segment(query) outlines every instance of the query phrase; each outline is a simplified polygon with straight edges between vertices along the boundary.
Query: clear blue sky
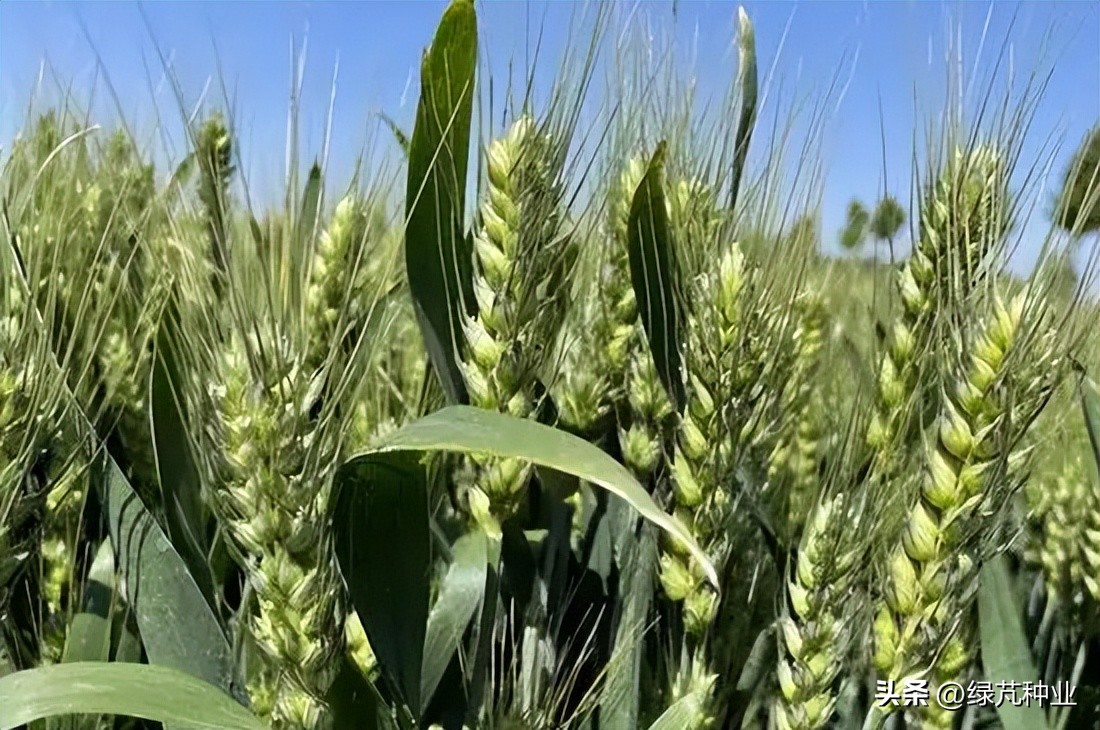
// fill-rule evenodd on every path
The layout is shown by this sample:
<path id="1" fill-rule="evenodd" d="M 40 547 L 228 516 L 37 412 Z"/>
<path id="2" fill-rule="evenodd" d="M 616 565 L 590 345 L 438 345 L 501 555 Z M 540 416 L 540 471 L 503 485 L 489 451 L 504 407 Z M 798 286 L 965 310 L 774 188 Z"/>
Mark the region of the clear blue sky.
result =
<path id="1" fill-rule="evenodd" d="M 188 103 L 195 103 L 209 80 L 211 100 L 219 102 L 222 77 L 235 107 L 248 176 L 255 190 L 277 190 L 282 176 L 291 40 L 309 37 L 302 119 L 304 145 L 309 158 L 319 150 L 333 69 L 339 60 L 331 172 L 345 179 L 354 157 L 378 126 L 372 114 L 381 109 L 406 124 L 415 107 L 418 61 L 445 3 L 441 1 L 319 2 L 148 2 L 143 7 L 126 2 L 0 2 L 0 144 L 6 148 L 21 125 L 43 61 L 84 97 L 99 69 L 110 79 L 128 118 L 139 132 L 151 129 L 154 119 L 179 115 L 156 49 L 169 56 Z M 908 203 L 914 123 L 922 125 L 943 98 L 948 38 L 961 40 L 967 77 L 979 55 L 978 76 L 987 76 L 1006 38 L 1018 78 L 1034 68 L 1053 68 L 1053 76 L 1022 157 L 1033 160 L 1044 142 L 1065 140 L 1053 163 L 1059 177 L 1072 147 L 1100 117 L 1100 3 L 1094 1 L 940 2 L 931 0 L 779 2 L 746 2 L 756 28 L 762 77 L 766 79 L 774 65 L 784 93 L 813 96 L 838 77 L 847 88 L 839 104 L 828 107 L 823 152 L 826 169 L 823 217 L 825 245 L 832 248 L 850 196 L 873 201 L 882 189 L 884 158 L 891 192 Z M 736 65 L 732 45 L 736 3 L 684 0 L 672 2 L 628 4 L 654 27 L 675 35 L 678 55 L 693 62 L 702 93 L 720 93 Z M 565 43 L 573 3 L 490 0 L 479 3 L 482 43 L 495 77 L 504 78 L 510 58 L 522 67 L 528 43 L 542 27 L 547 60 L 555 62 Z M 102 82 L 93 107 L 107 123 L 117 115 Z M 1039 220 L 1030 226 L 1038 237 L 1044 228 Z"/>

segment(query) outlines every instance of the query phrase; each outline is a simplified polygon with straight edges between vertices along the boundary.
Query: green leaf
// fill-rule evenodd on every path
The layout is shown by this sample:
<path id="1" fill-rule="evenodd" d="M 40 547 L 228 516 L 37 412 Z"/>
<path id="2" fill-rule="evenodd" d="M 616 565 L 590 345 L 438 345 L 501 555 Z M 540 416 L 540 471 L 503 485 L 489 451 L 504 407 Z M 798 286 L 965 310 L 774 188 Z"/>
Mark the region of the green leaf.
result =
<path id="1" fill-rule="evenodd" d="M 986 679 L 992 682 L 1009 681 L 1038 682 L 1039 674 L 1033 662 L 1020 617 L 1017 612 L 1005 555 L 997 555 L 982 566 L 978 598 L 982 663 Z M 1011 703 L 1003 703 L 996 708 L 1004 730 L 1038 730 L 1049 727 L 1043 709 L 1037 705 L 1016 706 Z"/>
<path id="2" fill-rule="evenodd" d="M 320 211 L 322 188 L 322 177 L 320 165 L 314 161 L 309 173 L 304 191 L 297 223 L 297 234 L 296 239 L 299 244 L 303 246 L 307 245 L 316 232 Z"/>
<path id="3" fill-rule="evenodd" d="M 1100 478 L 1100 389 L 1095 382 L 1086 376 L 1082 376 L 1079 385 L 1080 397 L 1087 430 L 1093 451 L 1094 460 Z"/>
<path id="4" fill-rule="evenodd" d="M 635 192 L 631 205 L 628 236 L 628 248 L 631 277 L 641 319 L 658 374 L 677 410 L 682 410 L 685 400 L 684 388 L 680 371 L 679 314 L 676 295 L 677 275 L 674 244 L 668 218 L 663 180 L 666 143 L 661 141 L 651 160 L 646 173 Z"/>
<path id="5" fill-rule="evenodd" d="M 598 577 L 603 591 L 607 593 L 613 590 L 613 575 L 617 573 L 615 535 L 613 524 L 608 510 L 609 498 L 605 492 L 595 492 L 586 486 L 581 486 L 579 507 L 574 518 L 578 521 L 578 526 L 584 526 L 583 539 L 580 545 L 579 561 L 589 571 Z M 632 518 L 632 522 L 637 523 L 637 515 L 631 511 L 627 510 Z M 622 506 L 622 501 L 616 500 L 617 505 Z"/>
<path id="6" fill-rule="evenodd" d="M 765 629 L 759 633 L 755 641 L 742 670 L 735 688 L 739 692 L 753 693 L 770 670 L 774 667 L 775 659 L 775 651 L 774 626 Z"/>
<path id="7" fill-rule="evenodd" d="M 532 545 L 519 525 L 506 523 L 502 528 L 500 543 L 501 561 L 500 587 L 502 600 L 511 603 L 517 615 L 522 615 L 526 611 L 534 591 L 538 569 Z"/>
<path id="8" fill-rule="evenodd" d="M 704 716 L 706 708 L 707 694 L 701 691 L 694 691 L 687 694 L 668 708 L 649 726 L 649 730 L 681 730 L 685 728 L 698 727 L 700 718 Z"/>
<path id="9" fill-rule="evenodd" d="M 754 28 L 743 7 L 738 7 L 738 86 L 741 92 L 740 113 L 736 133 L 730 199 L 730 210 L 735 212 L 748 151 L 756 121 L 758 97 L 758 75 Z"/>
<path id="10" fill-rule="evenodd" d="M 263 723 L 219 689 L 192 676 L 170 668 L 150 665 L 89 662 L 61 664 L 19 672 L 0 678 L 0 730 L 10 730 L 45 718 L 73 714 L 100 714 L 129 716 L 181 727 L 215 730 L 265 730 Z"/>
<path id="11" fill-rule="evenodd" d="M 571 434 L 527 419 L 521 419 L 469 406 L 450 406 L 409 424 L 387 436 L 369 453 L 356 459 L 370 458 L 373 453 L 435 451 L 484 454 L 488 456 L 525 459 L 535 464 L 579 477 L 625 501 L 641 516 L 684 544 L 703 567 L 704 573 L 714 586 L 718 586 L 716 570 L 706 555 L 683 525 L 659 507 L 645 490 L 624 467 L 597 447 Z"/>
<path id="12" fill-rule="evenodd" d="M 405 254 L 409 287 L 428 354 L 450 403 L 463 403 L 467 397 L 458 359 L 462 336 L 461 321 L 473 300 L 471 243 L 462 232 L 477 52 L 477 23 L 472 0 L 454 0 L 444 13 L 429 50 L 424 54 L 421 70 L 421 92 L 408 158 L 406 206 Z"/>
<path id="13" fill-rule="evenodd" d="M 267 243 L 264 233 L 260 226 L 259 222 L 251 215 L 249 217 L 249 229 L 254 242 L 258 250 L 262 251 L 266 251 Z"/>
<path id="14" fill-rule="evenodd" d="M 390 130 L 402 152 L 406 159 L 408 159 L 411 143 L 408 135 L 400 127 L 393 118 L 382 111 L 378 115 Z"/>
<path id="15" fill-rule="evenodd" d="M 190 151 L 182 160 L 173 172 L 166 186 L 168 191 L 177 186 L 183 187 L 188 185 L 194 173 L 195 167 L 195 153 Z"/>
<path id="16" fill-rule="evenodd" d="M 112 639 L 112 620 L 116 606 L 114 553 L 109 540 L 104 540 L 97 551 L 84 586 L 82 600 L 82 610 L 73 617 L 68 628 L 62 659 L 64 663 L 88 661 L 109 661 Z"/>
<path id="17" fill-rule="evenodd" d="M 421 709 L 421 680 L 427 621 L 429 616 L 431 558 L 428 498 L 423 466 L 405 454 L 370 454 L 347 461 L 337 472 L 333 517 L 337 558 L 354 606 L 381 667 L 413 712 Z"/>
<path id="18" fill-rule="evenodd" d="M 233 658 L 230 646 L 217 619 L 184 562 L 108 453 L 103 451 L 98 465 L 102 475 L 100 488 L 112 544 L 115 548 L 121 590 L 134 612 L 137 625 L 150 662 L 182 671 L 226 691 L 233 689 Z"/>
<path id="19" fill-rule="evenodd" d="M 421 686 L 421 712 L 425 710 L 454 655 L 470 622 L 483 598 L 488 568 L 488 538 L 480 530 L 461 536 L 454 546 L 454 558 L 442 584 L 439 596 L 429 615 L 425 640 Z"/>
<path id="20" fill-rule="evenodd" d="M 132 611 L 127 611 L 122 620 L 114 658 L 114 662 L 131 663 L 142 663 L 142 643 Z"/>
<path id="21" fill-rule="evenodd" d="M 341 661 L 340 671 L 327 692 L 325 699 L 333 717 L 333 730 L 392 730 L 396 727 L 387 714 L 388 709 L 374 686 L 364 677 L 360 670 L 345 656 Z"/>
<path id="22" fill-rule="evenodd" d="M 623 582 L 619 592 L 621 612 L 617 620 L 614 654 L 607 668 L 607 677 L 601 711 L 601 730 L 633 730 L 639 726 L 640 702 L 642 698 L 642 686 L 644 643 L 641 638 L 646 628 L 654 593 L 653 579 L 656 573 L 657 551 L 656 530 L 646 525 L 638 538 L 634 539 L 633 520 L 626 524 L 620 515 L 610 512 L 605 519 L 618 527 L 617 545 L 619 549 Z"/>
<path id="23" fill-rule="evenodd" d="M 500 572 L 502 544 L 500 539 L 490 538 L 488 542 L 488 557 L 485 587 L 483 593 L 486 600 L 482 601 L 474 633 L 470 641 L 472 661 L 467 672 L 467 690 L 466 725 L 472 727 L 478 724 L 480 711 L 484 708 L 485 696 L 493 691 L 491 668 L 495 660 L 496 642 L 496 624 L 501 603 L 500 598 Z"/>
<path id="24" fill-rule="evenodd" d="M 150 427 L 154 445 L 154 454 L 167 531 L 174 547 L 181 555 L 208 602 L 214 600 L 214 580 L 207 560 L 206 521 L 207 515 L 201 491 L 199 472 L 192 454 L 183 405 L 177 396 L 181 380 L 175 346 L 170 340 L 168 324 L 162 324 L 157 336 L 150 387 Z M 175 306 L 170 304 L 165 318 L 177 316 Z"/>

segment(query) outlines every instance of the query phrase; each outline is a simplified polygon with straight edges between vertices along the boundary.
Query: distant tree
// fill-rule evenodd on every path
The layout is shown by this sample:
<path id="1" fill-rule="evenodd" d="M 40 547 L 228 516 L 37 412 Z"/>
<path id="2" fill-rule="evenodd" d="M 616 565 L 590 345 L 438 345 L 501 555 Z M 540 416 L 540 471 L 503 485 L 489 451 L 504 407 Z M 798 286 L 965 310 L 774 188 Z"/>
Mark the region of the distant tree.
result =
<path id="1" fill-rule="evenodd" d="M 887 195 L 880 200 L 876 206 L 870 221 L 870 233 L 876 241 L 892 240 L 904 223 L 906 218 L 905 211 L 894 197 Z"/>
<path id="2" fill-rule="evenodd" d="M 1088 132 L 1072 159 L 1064 175 L 1062 188 L 1058 196 L 1055 212 L 1055 222 L 1073 237 L 1094 233 L 1100 230 L 1100 124 Z"/>
<path id="3" fill-rule="evenodd" d="M 846 224 L 840 235 L 840 243 L 843 248 L 850 251 L 859 248 L 865 240 L 870 217 L 866 208 L 859 200 L 853 199 L 848 203 Z"/>

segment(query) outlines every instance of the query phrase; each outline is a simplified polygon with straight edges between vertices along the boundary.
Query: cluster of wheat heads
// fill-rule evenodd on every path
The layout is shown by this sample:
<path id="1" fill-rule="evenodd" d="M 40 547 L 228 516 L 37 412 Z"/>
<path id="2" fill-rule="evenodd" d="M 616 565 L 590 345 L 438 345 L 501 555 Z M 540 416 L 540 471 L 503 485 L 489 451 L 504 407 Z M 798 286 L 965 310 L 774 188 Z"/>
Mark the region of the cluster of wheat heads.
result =
<path id="1" fill-rule="evenodd" d="M 1073 728 L 1095 723 L 1100 553 L 1100 397 L 1086 375 L 1096 368 L 1095 301 L 1060 287 L 1053 253 L 1024 279 L 1005 268 L 1019 225 L 1018 154 L 1031 98 L 990 118 L 947 125 L 921 158 L 909 257 L 867 270 L 833 265 L 817 249 L 813 118 L 800 155 L 792 128 L 757 129 L 761 95 L 752 23 L 738 12 L 736 77 L 724 102 L 700 111 L 687 78 L 651 45 L 617 48 L 596 122 L 581 124 L 601 55 L 612 13 L 582 18 L 592 39 L 562 65 L 549 98 L 511 99 L 503 114 L 479 112 L 477 19 L 472 3 L 456 0 L 446 11 L 421 67 L 421 97 L 401 165 L 364 167 L 344 189 L 330 186 L 320 163 L 289 177 L 284 204 L 256 212 L 247 203 L 232 120 L 214 112 L 187 127 L 190 154 L 165 176 L 130 134 L 93 128 L 69 106 L 37 117 L 4 157 L 0 305 L 0 728 L 45 724 L 305 728 L 916 728 Z M 935 701 L 939 686 L 1008 682 L 1079 684 L 1076 708 L 953 708 Z M 877 687 L 920 680 L 931 691 L 926 706 L 880 706 Z M 1072 196 L 1077 211 L 1098 197 L 1094 186 Z"/>

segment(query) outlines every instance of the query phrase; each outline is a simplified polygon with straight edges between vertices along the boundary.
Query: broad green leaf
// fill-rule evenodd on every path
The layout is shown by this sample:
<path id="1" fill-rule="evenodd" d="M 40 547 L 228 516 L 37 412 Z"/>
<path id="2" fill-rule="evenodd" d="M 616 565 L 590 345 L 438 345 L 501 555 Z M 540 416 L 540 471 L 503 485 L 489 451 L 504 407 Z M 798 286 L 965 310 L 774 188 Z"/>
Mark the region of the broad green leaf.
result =
<path id="1" fill-rule="evenodd" d="M 1082 376 L 1079 386 L 1082 407 L 1088 434 L 1093 451 L 1095 464 L 1097 468 L 1097 476 L 1100 477 L 1100 389 L 1095 382 L 1086 376 Z"/>
<path id="2" fill-rule="evenodd" d="M 683 543 L 700 563 L 709 581 L 717 587 L 718 583 L 716 571 L 706 554 L 683 525 L 659 507 L 626 468 L 595 446 L 566 432 L 525 419 L 521 419 L 469 406 L 450 406 L 405 426 L 386 437 L 369 453 L 356 459 L 370 458 L 374 453 L 434 451 L 481 454 L 498 457 L 525 459 L 535 464 L 579 477 L 625 501 L 641 516 Z"/>
<path id="3" fill-rule="evenodd" d="M 694 691 L 687 694 L 669 707 L 649 726 L 649 730 L 680 730 L 684 728 L 695 727 L 699 725 L 699 720 L 706 710 L 705 704 L 707 700 L 707 694 L 700 691 Z"/>
<path id="4" fill-rule="evenodd" d="M 997 555 L 982 566 L 978 598 L 982 663 L 986 680 L 993 682 L 1005 681 L 1038 682 L 1039 674 L 1033 662 L 1013 593 L 1008 567 L 1004 555 Z M 1048 727 L 1044 710 L 1038 705 L 1017 706 L 1007 702 L 998 706 L 998 715 L 1005 730 L 1041 730 Z"/>
<path id="5" fill-rule="evenodd" d="M 83 589 L 82 610 L 71 618 L 61 662 L 68 663 L 87 661 L 109 661 L 112 641 L 112 621 L 116 606 L 116 588 L 114 554 L 109 540 L 104 540 L 97 551 Z"/>
<path id="6" fill-rule="evenodd" d="M 462 337 L 461 321 L 472 301 L 472 285 L 470 240 L 462 233 L 477 52 L 477 29 L 475 9 L 472 0 L 453 0 L 443 15 L 430 48 L 423 57 L 421 69 L 421 93 L 409 151 L 406 194 L 405 254 L 409 287 L 428 354 L 450 403 L 466 402 L 466 392 L 457 357 Z"/>
<path id="7" fill-rule="evenodd" d="M 421 711 L 421 679 L 427 622 L 429 615 L 431 559 L 428 497 L 423 467 L 407 454 L 370 454 L 347 461 L 337 472 L 333 517 L 337 558 L 354 606 L 380 665 L 413 711 Z"/>
<path id="8" fill-rule="evenodd" d="M 480 530 L 463 535 L 455 544 L 453 560 L 443 581 L 438 598 L 429 615 L 425 639 L 421 687 L 422 712 L 427 706 L 461 642 L 465 631 L 483 598 L 488 567 L 488 538 Z"/>
<path id="9" fill-rule="evenodd" d="M 677 283 L 676 252 L 667 212 L 663 178 L 666 143 L 661 141 L 649 164 L 647 171 L 634 194 L 629 217 L 628 250 L 632 285 L 636 296 L 640 316 L 659 377 L 678 411 L 682 410 L 685 400 L 683 381 L 681 376 L 679 314 L 676 292 Z"/>
<path id="10" fill-rule="evenodd" d="M 741 94 L 740 111 L 736 133 L 730 197 L 730 211 L 735 212 L 748 151 L 756 121 L 758 97 L 758 76 L 754 28 L 744 8 L 738 7 L 738 85 Z"/>
<path id="11" fill-rule="evenodd" d="M 116 558 L 121 591 L 134 612 L 138 628 L 150 663 L 180 670 L 226 691 L 233 689 L 233 658 L 230 646 L 216 617 L 182 559 L 111 457 L 104 452 L 99 461 L 101 472 L 101 497 Z"/>
<path id="12" fill-rule="evenodd" d="M 75 714 L 96 714 L 129 716 L 180 727 L 215 730 L 265 730 L 264 724 L 218 688 L 185 673 L 166 667 L 151 665 L 91 662 L 79 662 L 45 667 L 19 672 L 0 678 L 0 730 L 10 730 L 45 718 Z"/>

